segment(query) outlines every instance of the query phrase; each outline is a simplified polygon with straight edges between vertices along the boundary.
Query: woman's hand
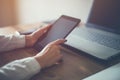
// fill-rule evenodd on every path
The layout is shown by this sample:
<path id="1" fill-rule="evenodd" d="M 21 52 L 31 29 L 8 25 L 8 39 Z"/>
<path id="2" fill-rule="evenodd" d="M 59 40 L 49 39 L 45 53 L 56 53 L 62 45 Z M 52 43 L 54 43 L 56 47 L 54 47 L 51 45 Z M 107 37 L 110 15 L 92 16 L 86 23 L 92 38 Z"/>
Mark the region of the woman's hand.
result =
<path id="1" fill-rule="evenodd" d="M 62 58 L 62 54 L 60 52 L 60 44 L 62 44 L 67 41 L 64 39 L 60 39 L 55 41 L 54 41 L 50 43 L 40 52 L 36 55 L 34 57 L 38 62 L 40 64 L 41 68 L 45 68 L 51 66 L 61 59 Z"/>
<path id="2" fill-rule="evenodd" d="M 48 26 L 41 28 L 32 33 L 28 35 L 25 35 L 26 43 L 26 47 L 30 47 L 34 45 L 40 37 L 46 33 L 51 26 L 52 25 L 48 25 Z"/>

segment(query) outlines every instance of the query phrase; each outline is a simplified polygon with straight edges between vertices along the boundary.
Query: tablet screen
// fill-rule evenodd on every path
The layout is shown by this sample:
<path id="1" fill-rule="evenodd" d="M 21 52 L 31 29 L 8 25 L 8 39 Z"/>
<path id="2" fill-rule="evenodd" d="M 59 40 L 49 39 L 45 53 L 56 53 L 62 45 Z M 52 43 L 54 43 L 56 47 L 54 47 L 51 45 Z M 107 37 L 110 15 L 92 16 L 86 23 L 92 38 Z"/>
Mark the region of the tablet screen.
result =
<path id="1" fill-rule="evenodd" d="M 62 15 L 64 16 L 62 16 L 55 22 L 53 24 L 51 28 L 48 32 L 47 35 L 40 43 L 42 47 L 46 46 L 47 44 L 53 41 L 58 39 L 62 39 L 66 37 L 79 23 L 81 21 L 78 19 L 66 16 Z"/>

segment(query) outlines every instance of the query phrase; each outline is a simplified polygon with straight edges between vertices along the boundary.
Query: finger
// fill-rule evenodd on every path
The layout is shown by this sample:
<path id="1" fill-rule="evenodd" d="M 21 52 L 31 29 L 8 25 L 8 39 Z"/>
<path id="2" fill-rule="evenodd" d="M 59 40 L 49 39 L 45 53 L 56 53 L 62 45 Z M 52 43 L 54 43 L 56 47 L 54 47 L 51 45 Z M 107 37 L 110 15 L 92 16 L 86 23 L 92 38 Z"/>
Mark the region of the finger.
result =
<path id="1" fill-rule="evenodd" d="M 51 28 L 51 25 L 48 25 L 42 28 L 41 27 L 41 31 L 46 31 Z"/>
<path id="2" fill-rule="evenodd" d="M 62 60 L 63 55 L 60 55 L 59 58 L 58 58 L 56 63 L 54 64 L 59 64 L 63 62 L 63 58 Z"/>
<path id="3" fill-rule="evenodd" d="M 39 33 L 39 37 L 40 36 L 47 32 L 47 31 L 51 26 L 52 25 L 48 25 L 48 26 L 40 28 L 34 32 L 33 33 L 33 34 L 38 35 Z"/>
<path id="4" fill-rule="evenodd" d="M 54 41 L 50 44 L 57 45 L 62 44 L 68 40 L 63 39 L 59 39 Z"/>

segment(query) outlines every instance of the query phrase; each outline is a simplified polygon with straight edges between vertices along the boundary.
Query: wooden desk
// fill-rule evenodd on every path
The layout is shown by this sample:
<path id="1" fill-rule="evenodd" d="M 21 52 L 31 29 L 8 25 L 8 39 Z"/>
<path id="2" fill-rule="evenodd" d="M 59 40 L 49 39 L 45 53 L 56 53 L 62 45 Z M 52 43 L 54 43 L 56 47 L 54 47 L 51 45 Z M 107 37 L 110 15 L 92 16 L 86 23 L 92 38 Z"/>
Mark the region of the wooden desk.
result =
<path id="1" fill-rule="evenodd" d="M 30 80 L 80 80 L 99 71 L 105 68 L 104 66 L 100 64 L 93 60 L 92 60 L 84 55 L 83 56 L 80 52 L 79 55 L 74 52 L 73 51 L 63 47 L 61 51 L 61 52 L 63 55 L 63 62 L 61 64 L 52 66 L 52 67 L 47 68 L 43 70 L 41 70 L 41 72 L 32 77 Z M 31 48 L 22 48 L 24 49 L 19 49 L 12 51 L 1 53 L 0 54 L 0 66 L 2 66 L 9 62 L 14 60 L 23 58 L 27 57 L 32 56 L 38 53 L 35 49 Z M 37 27 L 41 24 L 37 24 L 35 25 L 27 25 L 27 27 L 25 26 L 14 26 L 15 30 L 24 30 L 24 28 L 31 28 L 33 26 L 37 26 Z"/>

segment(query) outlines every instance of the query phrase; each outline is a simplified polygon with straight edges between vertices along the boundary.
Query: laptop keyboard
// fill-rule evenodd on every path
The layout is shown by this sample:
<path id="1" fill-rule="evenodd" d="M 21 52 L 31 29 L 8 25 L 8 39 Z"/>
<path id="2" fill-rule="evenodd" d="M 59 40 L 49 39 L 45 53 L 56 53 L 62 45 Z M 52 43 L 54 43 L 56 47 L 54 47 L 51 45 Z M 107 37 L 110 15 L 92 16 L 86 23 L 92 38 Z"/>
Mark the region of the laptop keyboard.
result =
<path id="1" fill-rule="evenodd" d="M 120 50 L 120 38 L 114 38 L 110 36 L 101 34 L 100 33 L 89 31 L 91 32 L 88 31 L 80 30 L 80 35 L 78 35 L 88 40 L 91 40 L 92 41 L 100 44 L 114 49 Z M 86 33 L 84 34 L 81 33 Z"/>
<path id="2" fill-rule="evenodd" d="M 120 50 L 120 39 L 114 38 L 113 40 L 113 38 L 109 36 L 96 33 L 90 33 L 89 40 L 91 40 L 105 46 L 110 47 L 115 49 Z"/>

